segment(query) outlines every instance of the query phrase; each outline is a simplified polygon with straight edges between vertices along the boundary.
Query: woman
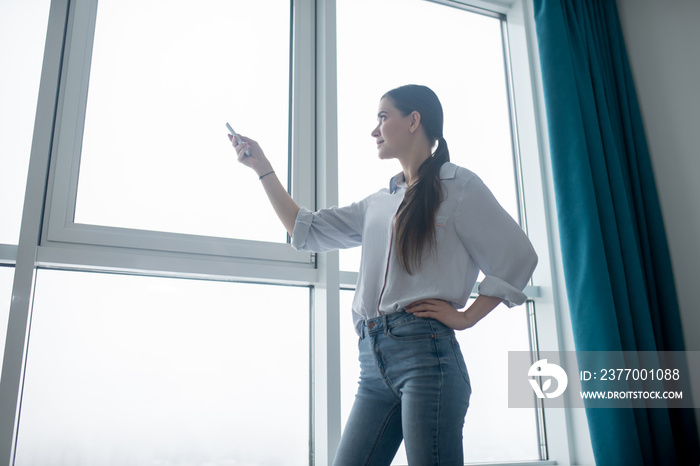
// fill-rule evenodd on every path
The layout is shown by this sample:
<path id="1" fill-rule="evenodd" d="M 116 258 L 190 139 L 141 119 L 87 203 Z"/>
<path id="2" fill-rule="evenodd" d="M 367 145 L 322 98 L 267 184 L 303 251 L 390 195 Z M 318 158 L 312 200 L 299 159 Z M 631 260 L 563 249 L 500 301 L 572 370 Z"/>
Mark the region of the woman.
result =
<path id="1" fill-rule="evenodd" d="M 426 86 L 408 85 L 387 92 L 380 100 L 377 127 L 370 133 L 377 141 L 379 159 L 398 159 L 403 171 L 392 179 L 389 187 L 347 207 L 324 209 L 314 213 L 298 206 L 286 192 L 257 143 L 246 137 L 241 145 L 233 142 L 239 161 L 256 171 L 279 218 L 291 236 L 294 248 L 319 252 L 362 245 L 362 256 L 353 308 L 354 323 L 359 336 L 361 375 L 356 398 L 336 455 L 335 465 L 389 465 L 403 438 L 409 465 L 463 465 L 462 431 L 471 391 L 468 373 L 453 330 L 470 328 L 502 302 L 510 306 L 523 303 L 526 297 L 522 292 L 534 269 L 538 258 L 521 228 L 506 213 L 476 174 L 449 162 L 449 152 L 443 134 L 443 111 L 437 96 Z M 476 301 L 462 312 L 480 270 L 485 274 Z"/>

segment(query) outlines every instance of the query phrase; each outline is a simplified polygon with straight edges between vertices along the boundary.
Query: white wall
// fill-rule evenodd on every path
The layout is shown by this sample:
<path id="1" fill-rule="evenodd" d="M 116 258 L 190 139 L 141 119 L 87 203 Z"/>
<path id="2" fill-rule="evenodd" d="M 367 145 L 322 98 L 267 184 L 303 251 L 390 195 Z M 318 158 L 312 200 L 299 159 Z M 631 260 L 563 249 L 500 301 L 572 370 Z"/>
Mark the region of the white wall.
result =
<path id="1" fill-rule="evenodd" d="M 698 180 L 700 171 L 700 0 L 616 0 L 640 104 L 667 233 L 680 305 L 686 348 L 693 351 L 700 351 L 700 314 L 696 297 L 700 281 L 700 184 Z M 700 392 L 700 368 L 691 369 L 695 393 Z M 696 417 L 700 421 L 700 409 L 696 409 Z M 700 403 L 697 397 L 694 405 Z"/>

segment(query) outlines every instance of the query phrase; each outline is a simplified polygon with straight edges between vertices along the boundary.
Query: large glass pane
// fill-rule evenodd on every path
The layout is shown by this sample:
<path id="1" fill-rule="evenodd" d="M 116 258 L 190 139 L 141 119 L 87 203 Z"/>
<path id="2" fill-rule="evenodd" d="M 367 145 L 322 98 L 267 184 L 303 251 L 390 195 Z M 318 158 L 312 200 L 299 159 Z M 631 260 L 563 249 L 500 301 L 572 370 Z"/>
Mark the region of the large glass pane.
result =
<path id="1" fill-rule="evenodd" d="M 18 244 L 22 211 L 33 131 L 50 2 L 49 0 L 2 0 L 0 4 L 0 61 L 2 68 L 0 75 L 0 200 L 0 243 L 11 244 Z"/>
<path id="2" fill-rule="evenodd" d="M 504 305 L 500 305 L 474 327 L 456 333 L 469 371 L 472 390 L 464 431 L 464 441 L 465 457 L 467 462 L 497 462 L 540 460 L 538 435 L 537 414 L 533 400 L 532 409 L 508 408 L 508 351 L 530 351 L 528 324 L 528 305 L 508 308 Z"/>
<path id="3" fill-rule="evenodd" d="M 285 183 L 288 163 L 290 16 L 290 0 L 255 2 L 244 0 L 161 1 L 101 0 L 98 6 L 75 217 L 75 222 L 180 233 L 284 242 L 286 237 L 264 195 L 258 179 L 251 170 L 239 165 L 227 137 L 226 121 L 239 133 L 257 138 Z"/>
<path id="4" fill-rule="evenodd" d="M 309 456 L 309 288 L 213 282 L 43 270 L 38 273 L 17 448 L 17 465 L 69 464 L 74 465 L 307 465 Z"/>
<path id="5" fill-rule="evenodd" d="M 358 336 L 353 326 L 351 307 L 354 294 L 354 290 L 340 290 L 340 341 L 341 363 L 341 417 L 342 425 L 345 425 L 349 416 L 354 400 L 359 380 L 360 368 L 358 357 L 359 353 L 358 348 Z"/>
<path id="6" fill-rule="evenodd" d="M 11 302 L 13 283 L 14 271 L 14 267 L 4 267 L 0 266 L 0 348 L 4 348 L 0 353 L 0 367 L 1 369 L 4 358 L 4 352 L 8 321 Z"/>
<path id="7" fill-rule="evenodd" d="M 539 460 L 536 413 L 533 401 L 533 409 L 522 409 L 508 408 L 507 384 L 508 372 L 508 351 L 530 351 L 527 327 L 527 305 L 509 309 L 502 305 L 493 311 L 473 328 L 456 333 L 470 376 L 472 393 L 463 432 L 465 463 L 477 463 Z M 359 369 L 357 343 L 358 337 L 352 327 L 351 308 L 353 291 L 341 291 L 341 418 L 344 426 L 352 406 L 359 378 Z M 402 445 L 394 461 L 393 465 L 407 465 L 405 451 Z"/>
<path id="8" fill-rule="evenodd" d="M 422 0 L 338 0 L 337 5 L 338 39 L 339 200 L 342 205 L 358 200 L 388 185 L 390 177 L 402 170 L 398 162 L 377 160 L 375 140 L 369 135 L 376 125 L 376 114 L 380 98 L 386 91 L 404 84 L 424 84 L 433 89 L 441 100 L 445 115 L 444 133 L 452 161 L 475 172 L 481 177 L 512 216 L 518 220 L 511 131 L 500 19 Z M 341 269 L 357 270 L 359 263 L 359 250 L 341 252 Z M 362 34 L 357 33 L 358 24 L 362 24 Z"/>

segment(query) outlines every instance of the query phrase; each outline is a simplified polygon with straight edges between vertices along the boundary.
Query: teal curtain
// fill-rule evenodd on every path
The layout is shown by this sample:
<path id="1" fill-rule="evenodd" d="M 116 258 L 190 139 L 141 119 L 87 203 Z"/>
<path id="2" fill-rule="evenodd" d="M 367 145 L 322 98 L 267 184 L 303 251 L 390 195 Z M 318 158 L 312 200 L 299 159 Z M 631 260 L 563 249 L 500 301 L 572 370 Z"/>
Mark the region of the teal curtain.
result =
<path id="1" fill-rule="evenodd" d="M 649 155 L 616 7 L 614 0 L 533 0 L 547 116 L 555 192 L 565 277 L 576 351 L 684 351 L 679 311 L 669 253 Z M 692 409 L 613 409 L 587 408 L 586 412 L 597 465 L 667 465 L 700 463 L 697 428 Z"/>

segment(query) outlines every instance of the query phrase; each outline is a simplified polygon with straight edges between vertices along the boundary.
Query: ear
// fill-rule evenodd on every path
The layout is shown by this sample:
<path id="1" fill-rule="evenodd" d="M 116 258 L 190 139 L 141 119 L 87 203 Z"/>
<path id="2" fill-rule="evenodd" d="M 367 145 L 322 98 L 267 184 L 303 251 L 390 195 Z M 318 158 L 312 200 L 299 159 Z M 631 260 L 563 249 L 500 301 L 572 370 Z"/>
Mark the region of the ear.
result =
<path id="1" fill-rule="evenodd" d="M 410 125 L 409 130 L 412 134 L 413 133 L 418 130 L 421 120 L 421 116 L 419 112 L 417 111 L 413 111 L 410 116 Z"/>

